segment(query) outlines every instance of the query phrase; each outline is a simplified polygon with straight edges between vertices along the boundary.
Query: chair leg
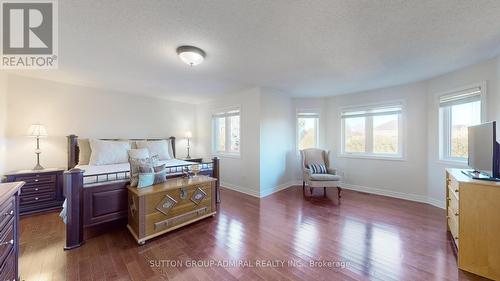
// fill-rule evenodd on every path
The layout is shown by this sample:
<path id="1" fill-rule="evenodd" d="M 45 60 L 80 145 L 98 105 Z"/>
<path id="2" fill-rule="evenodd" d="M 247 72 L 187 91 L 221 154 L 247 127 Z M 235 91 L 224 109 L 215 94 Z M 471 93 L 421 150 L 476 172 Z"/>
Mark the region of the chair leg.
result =
<path id="1" fill-rule="evenodd" d="M 310 193 L 312 197 L 313 194 L 313 187 L 310 187 Z"/>
<path id="2" fill-rule="evenodd" d="M 326 187 L 324 187 L 324 197 L 326 197 Z"/>
<path id="3" fill-rule="evenodd" d="M 305 198 L 305 181 L 303 181 L 303 195 Z"/>
<path id="4" fill-rule="evenodd" d="M 338 191 L 338 197 L 340 200 L 341 196 L 341 190 L 343 190 L 339 187 L 337 187 Z"/>

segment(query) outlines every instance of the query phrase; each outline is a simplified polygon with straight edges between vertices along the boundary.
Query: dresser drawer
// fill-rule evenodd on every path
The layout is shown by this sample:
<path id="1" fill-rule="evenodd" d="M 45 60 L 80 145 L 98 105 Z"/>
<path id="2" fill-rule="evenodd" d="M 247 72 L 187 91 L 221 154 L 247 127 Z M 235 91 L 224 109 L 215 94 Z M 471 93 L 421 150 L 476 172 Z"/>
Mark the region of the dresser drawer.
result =
<path id="1" fill-rule="evenodd" d="M 52 175 L 34 174 L 35 175 L 23 176 L 19 176 L 15 177 L 14 181 L 24 181 L 26 186 L 38 185 L 43 184 L 55 184 L 57 177 L 56 175 Z"/>
<path id="2" fill-rule="evenodd" d="M 23 186 L 22 189 L 21 195 L 22 197 L 26 196 L 30 196 L 36 194 L 40 194 L 44 193 L 55 192 L 56 188 L 56 186 L 52 184 L 43 184 L 43 185 Z"/>
<path id="3" fill-rule="evenodd" d="M 459 219 L 459 215 L 452 210 L 450 209 L 448 209 L 448 225 L 453 238 L 454 239 L 457 246 L 458 248 L 459 230 L 459 223 L 458 225 Z"/>
<path id="4" fill-rule="evenodd" d="M 45 192 L 47 193 L 42 193 L 30 195 L 24 195 L 20 196 L 20 201 L 21 205 L 29 204 L 33 204 L 41 202 L 50 201 L 54 200 L 56 196 L 55 192 Z"/>
<path id="5" fill-rule="evenodd" d="M 459 211 L 458 195 L 459 194 L 452 191 L 450 187 L 449 189 L 448 196 L 449 207 L 454 213 L 458 213 Z"/>
<path id="6" fill-rule="evenodd" d="M 14 240 L 14 220 L 12 219 L 9 223 L 9 224 L 0 234 L 0 264 L 2 264 L 10 252 L 13 248 Z"/>
<path id="7" fill-rule="evenodd" d="M 15 281 L 16 279 L 16 268 L 15 259 L 16 259 L 15 255 L 15 251 L 12 250 L 8 255 L 3 264 L 1 264 L 0 269 L 0 280 L 5 281 Z"/>
<path id="8" fill-rule="evenodd" d="M 452 178 L 448 180 L 448 188 L 452 191 L 458 195 L 459 189 L 459 185 L 457 181 L 454 179 Z"/>
<path id="9" fill-rule="evenodd" d="M 0 231 L 1 231 L 7 226 L 10 221 L 15 215 L 15 197 L 11 197 L 5 202 L 0 206 Z"/>

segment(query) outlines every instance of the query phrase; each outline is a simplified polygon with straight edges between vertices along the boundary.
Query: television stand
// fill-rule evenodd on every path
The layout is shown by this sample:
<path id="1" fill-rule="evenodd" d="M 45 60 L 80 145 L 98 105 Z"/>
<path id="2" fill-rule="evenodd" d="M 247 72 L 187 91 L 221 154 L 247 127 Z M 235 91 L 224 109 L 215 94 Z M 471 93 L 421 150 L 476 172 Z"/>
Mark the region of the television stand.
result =
<path id="1" fill-rule="evenodd" d="M 475 180 L 479 180 L 494 181 L 499 182 L 500 180 L 499 178 L 490 177 L 488 174 L 478 171 L 474 170 L 462 170 L 461 169 L 462 173 Z"/>

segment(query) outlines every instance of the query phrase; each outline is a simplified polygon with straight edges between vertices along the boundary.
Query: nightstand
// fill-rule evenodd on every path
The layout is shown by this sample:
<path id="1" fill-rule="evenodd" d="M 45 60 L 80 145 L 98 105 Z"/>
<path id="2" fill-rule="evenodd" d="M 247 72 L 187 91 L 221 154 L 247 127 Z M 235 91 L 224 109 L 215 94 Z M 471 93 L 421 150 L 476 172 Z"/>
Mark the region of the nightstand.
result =
<path id="1" fill-rule="evenodd" d="M 63 179 L 62 175 L 65 169 L 45 169 L 43 170 L 25 170 L 12 172 L 5 175 L 7 182 L 15 182 L 22 181 L 26 184 L 21 188 L 20 199 L 20 214 L 27 214 L 34 213 L 61 208 L 64 200 L 63 191 Z"/>
<path id="2" fill-rule="evenodd" d="M 191 159 L 185 158 L 180 158 L 180 160 L 182 160 L 192 162 L 201 163 L 203 162 L 203 158 L 189 158 Z"/>

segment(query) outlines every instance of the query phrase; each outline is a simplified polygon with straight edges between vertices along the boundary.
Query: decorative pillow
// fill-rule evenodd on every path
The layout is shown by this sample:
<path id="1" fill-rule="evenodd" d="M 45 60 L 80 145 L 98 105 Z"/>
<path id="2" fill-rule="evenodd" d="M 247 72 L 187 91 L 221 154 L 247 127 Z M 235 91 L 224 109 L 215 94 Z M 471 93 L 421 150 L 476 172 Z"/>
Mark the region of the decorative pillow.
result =
<path id="1" fill-rule="evenodd" d="M 161 169 L 157 169 L 161 167 L 155 167 L 154 170 L 155 170 L 154 177 L 154 184 L 158 184 L 161 183 L 166 182 L 166 180 L 167 172 L 165 168 Z M 164 166 L 163 164 L 162 166 Z"/>
<path id="2" fill-rule="evenodd" d="M 166 140 L 159 140 L 157 141 L 138 141 L 136 142 L 137 148 L 145 148 L 149 150 L 150 155 L 158 155 L 160 160 L 168 160 L 172 159 L 172 157 L 169 152 L 169 142 Z"/>
<path id="3" fill-rule="evenodd" d="M 128 154 L 129 158 L 140 159 L 148 158 L 150 157 L 149 150 L 145 148 L 141 148 L 143 149 L 132 149 L 128 151 Z"/>
<path id="4" fill-rule="evenodd" d="M 155 175 L 154 173 L 140 173 L 138 176 L 138 183 L 137 188 L 142 188 L 154 185 Z"/>
<path id="5" fill-rule="evenodd" d="M 324 164 L 310 164 L 306 167 L 311 170 L 312 174 L 326 174 L 329 172 Z"/>
<path id="6" fill-rule="evenodd" d="M 130 143 L 127 141 L 107 141 L 92 139 L 90 139 L 90 144 L 91 152 L 89 164 L 92 165 L 104 165 L 126 163 L 128 159 L 128 150 L 130 150 Z"/>
<path id="7" fill-rule="evenodd" d="M 138 158 L 140 159 L 133 158 L 129 158 L 130 168 L 130 186 L 134 187 L 138 187 L 139 175 L 141 173 L 153 173 L 154 171 L 154 167 L 159 165 L 157 164 L 159 162 L 158 156 L 154 156 L 146 158 Z"/>
<path id="8" fill-rule="evenodd" d="M 154 170 L 155 172 L 143 172 L 143 166 L 140 167 L 141 173 L 139 173 L 138 178 L 138 183 L 136 187 L 141 188 L 162 183 L 166 181 L 166 172 L 165 165 L 161 165 L 153 168 L 148 168 L 152 171 Z"/>
<path id="9" fill-rule="evenodd" d="M 79 149 L 79 160 L 78 164 L 81 165 L 88 165 L 90 161 L 91 151 L 89 139 L 78 139 L 77 141 Z"/>

